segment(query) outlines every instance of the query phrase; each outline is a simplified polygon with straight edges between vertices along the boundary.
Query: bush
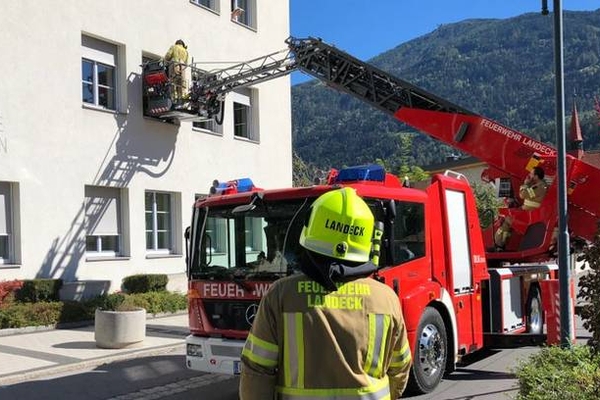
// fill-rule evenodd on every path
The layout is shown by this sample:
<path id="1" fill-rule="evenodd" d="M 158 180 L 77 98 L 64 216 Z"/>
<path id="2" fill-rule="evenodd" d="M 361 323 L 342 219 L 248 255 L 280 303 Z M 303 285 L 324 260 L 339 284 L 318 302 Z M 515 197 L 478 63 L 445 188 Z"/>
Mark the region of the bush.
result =
<path id="1" fill-rule="evenodd" d="M 187 309 L 187 296 L 176 293 L 164 292 L 151 292 L 138 295 L 140 302 L 144 302 L 146 304 L 145 308 L 149 314 L 154 314 L 168 312 L 174 312 Z"/>
<path id="2" fill-rule="evenodd" d="M 600 359 L 589 346 L 576 345 L 571 348 L 562 348 L 557 346 L 547 347 L 519 364 L 516 369 L 516 373 L 520 386 L 517 399 L 528 400 L 562 400 L 566 399 L 579 400 L 596 399 L 600 398 Z"/>
<path id="3" fill-rule="evenodd" d="M 15 297 L 17 301 L 34 303 L 38 302 L 59 301 L 59 291 L 62 286 L 62 280 L 58 279 L 35 279 L 33 280 L 24 280 L 21 288 L 16 293 Z"/>
<path id="4" fill-rule="evenodd" d="M 588 342 L 594 351 L 600 352 L 600 230 L 596 235 L 594 241 L 584 249 L 582 254 L 579 258 L 580 261 L 585 261 L 589 268 L 588 273 L 580 277 L 578 298 L 583 301 L 583 305 L 577 310 L 577 314 L 582 318 L 584 327 L 592 333 L 592 337 Z"/>
<path id="5" fill-rule="evenodd" d="M 165 292 L 152 292 L 141 294 L 131 294 L 116 293 L 100 296 L 81 302 L 69 301 L 65 302 L 11 303 L 0 309 L 0 329 L 17 328 L 32 326 L 54 325 L 58 323 L 67 323 L 87 321 L 93 321 L 96 308 L 101 308 L 107 310 L 118 310 L 122 311 L 140 308 L 144 308 L 150 314 L 181 311 L 187 309 L 187 298 L 184 294 Z"/>
<path id="6" fill-rule="evenodd" d="M 166 274 L 139 274 L 130 276 L 124 278 L 122 284 L 123 289 L 126 293 L 133 294 L 137 293 L 158 292 L 166 291 L 166 286 L 168 282 L 168 278 Z"/>
<path id="7" fill-rule="evenodd" d="M 176 293 L 164 292 L 154 292 L 131 294 L 126 294 L 120 293 L 103 296 L 99 306 L 102 310 L 123 311 L 133 310 L 139 308 L 145 308 L 148 314 L 154 314 L 184 310 L 187 308 L 187 296 Z"/>
<path id="8" fill-rule="evenodd" d="M 63 303 L 59 302 L 40 302 L 36 303 L 15 303 L 0 311 L 0 328 L 19 328 L 29 326 L 37 326 L 54 325 L 59 321 L 62 310 Z"/>
<path id="9" fill-rule="evenodd" d="M 17 280 L 13 280 L 11 281 L 4 281 L 0 282 L 0 306 L 2 306 L 5 302 L 9 302 L 13 297 L 14 299 L 15 292 L 21 288 L 24 282 Z"/>

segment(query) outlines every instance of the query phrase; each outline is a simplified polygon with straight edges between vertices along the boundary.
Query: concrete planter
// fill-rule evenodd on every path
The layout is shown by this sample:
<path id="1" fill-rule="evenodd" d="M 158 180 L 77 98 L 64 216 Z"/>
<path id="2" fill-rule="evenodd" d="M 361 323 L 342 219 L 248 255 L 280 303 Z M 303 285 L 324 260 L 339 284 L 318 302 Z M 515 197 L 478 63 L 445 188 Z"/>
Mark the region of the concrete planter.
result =
<path id="1" fill-rule="evenodd" d="M 125 348 L 141 346 L 146 334 L 146 310 L 141 308 L 133 311 L 107 311 L 96 308 L 95 315 L 95 339 L 97 347 L 112 349 Z"/>

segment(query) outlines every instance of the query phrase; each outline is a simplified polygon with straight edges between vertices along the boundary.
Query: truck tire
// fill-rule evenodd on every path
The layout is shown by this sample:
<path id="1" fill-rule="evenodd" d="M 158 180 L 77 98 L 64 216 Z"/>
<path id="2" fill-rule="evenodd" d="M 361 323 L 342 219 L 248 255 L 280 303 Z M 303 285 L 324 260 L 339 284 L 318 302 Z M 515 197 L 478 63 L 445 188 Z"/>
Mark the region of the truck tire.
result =
<path id="1" fill-rule="evenodd" d="M 448 355 L 448 346 L 446 328 L 440 313 L 434 307 L 427 307 L 424 312 L 419 323 L 417 332 L 413 363 L 410 373 L 409 381 L 407 387 L 407 391 L 412 394 L 421 394 L 428 393 L 434 390 L 441 380 L 444 374 Z"/>
<path id="2" fill-rule="evenodd" d="M 526 314 L 527 332 L 531 334 L 542 334 L 543 332 L 544 319 L 541 296 L 541 292 L 538 285 L 534 285 L 536 284 L 530 286 L 528 297 L 526 305 Z"/>

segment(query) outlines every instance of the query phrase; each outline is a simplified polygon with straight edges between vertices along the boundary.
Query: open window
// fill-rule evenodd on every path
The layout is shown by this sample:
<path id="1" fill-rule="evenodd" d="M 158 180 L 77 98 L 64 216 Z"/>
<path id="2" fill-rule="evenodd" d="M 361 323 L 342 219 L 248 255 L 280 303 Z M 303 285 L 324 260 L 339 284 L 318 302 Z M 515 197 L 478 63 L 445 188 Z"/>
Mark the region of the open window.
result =
<path id="1" fill-rule="evenodd" d="M 231 17 L 233 21 L 249 27 L 255 29 L 256 29 L 256 0 L 231 0 Z"/>

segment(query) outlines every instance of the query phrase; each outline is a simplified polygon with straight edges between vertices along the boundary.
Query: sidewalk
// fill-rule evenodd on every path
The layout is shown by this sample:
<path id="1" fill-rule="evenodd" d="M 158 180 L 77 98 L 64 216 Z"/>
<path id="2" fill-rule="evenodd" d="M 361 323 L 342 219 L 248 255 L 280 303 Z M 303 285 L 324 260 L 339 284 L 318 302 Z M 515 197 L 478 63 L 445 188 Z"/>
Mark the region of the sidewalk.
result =
<path id="1" fill-rule="evenodd" d="M 42 331 L 20 333 L 8 336 L 0 336 L 0 386 L 13 384 L 29 380 L 79 369 L 83 369 L 120 360 L 169 352 L 176 348 L 184 346 L 185 338 L 189 333 L 187 313 L 179 314 L 147 319 L 146 337 L 139 347 L 124 349 L 105 349 L 97 348 L 94 339 L 94 325 L 69 329 L 54 329 Z"/>

